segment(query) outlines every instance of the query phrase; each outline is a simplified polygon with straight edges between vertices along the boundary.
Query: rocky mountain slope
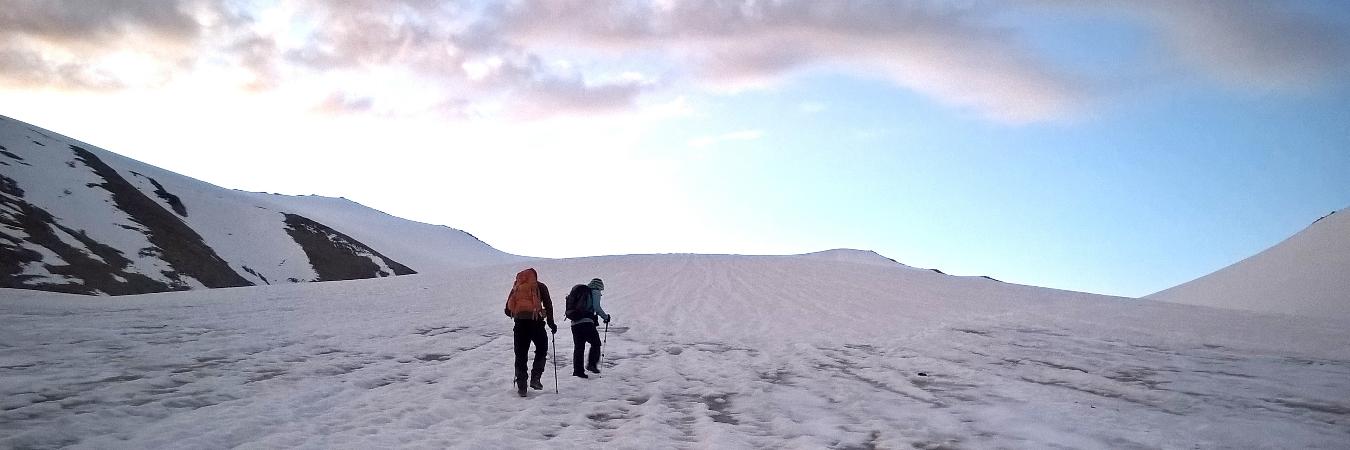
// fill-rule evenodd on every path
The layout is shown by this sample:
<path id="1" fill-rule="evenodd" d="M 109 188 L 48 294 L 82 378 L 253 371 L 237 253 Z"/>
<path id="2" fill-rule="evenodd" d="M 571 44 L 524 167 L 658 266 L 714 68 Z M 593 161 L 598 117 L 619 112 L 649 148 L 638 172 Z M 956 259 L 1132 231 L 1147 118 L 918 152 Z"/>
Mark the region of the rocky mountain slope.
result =
<path id="1" fill-rule="evenodd" d="M 229 190 L 145 164 L 0 115 L 0 286 L 71 293 L 119 295 L 208 288 L 367 278 L 409 274 L 429 270 L 506 262 L 522 258 L 500 252 L 462 231 L 402 220 L 346 200 L 317 197 L 292 197 Z M 372 223 L 387 231 L 372 232 Z"/>

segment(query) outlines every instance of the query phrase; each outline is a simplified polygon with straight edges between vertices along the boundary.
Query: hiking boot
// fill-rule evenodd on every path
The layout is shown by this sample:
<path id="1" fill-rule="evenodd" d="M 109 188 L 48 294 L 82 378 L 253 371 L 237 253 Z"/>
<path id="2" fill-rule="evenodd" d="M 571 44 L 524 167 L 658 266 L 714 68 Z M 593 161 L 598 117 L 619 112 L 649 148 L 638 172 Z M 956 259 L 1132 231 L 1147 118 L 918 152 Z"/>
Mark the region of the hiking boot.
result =
<path id="1" fill-rule="evenodd" d="M 574 372 L 573 376 L 585 379 L 590 377 L 583 372 Z"/>
<path id="2" fill-rule="evenodd" d="M 518 393 L 519 397 L 527 397 L 527 392 L 525 386 L 521 385 L 518 389 Z"/>
<path id="3" fill-rule="evenodd" d="M 594 373 L 598 374 L 601 372 L 598 368 L 598 366 L 592 365 L 586 367 L 586 370 L 591 372 Z"/>
<path id="4" fill-rule="evenodd" d="M 542 390 L 543 386 L 539 378 L 535 377 L 537 378 L 532 378 L 529 384 L 529 387 L 535 390 Z"/>

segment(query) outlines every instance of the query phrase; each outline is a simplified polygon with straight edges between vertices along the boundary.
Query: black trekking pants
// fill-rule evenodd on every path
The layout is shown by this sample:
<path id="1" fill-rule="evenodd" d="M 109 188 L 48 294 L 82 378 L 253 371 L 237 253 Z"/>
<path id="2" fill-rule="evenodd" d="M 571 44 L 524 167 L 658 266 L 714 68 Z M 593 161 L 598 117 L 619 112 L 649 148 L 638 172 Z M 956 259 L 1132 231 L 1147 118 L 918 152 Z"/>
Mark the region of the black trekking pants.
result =
<path id="1" fill-rule="evenodd" d="M 571 326 L 574 342 L 574 373 L 584 373 L 584 367 L 594 367 L 598 364 L 600 357 L 600 350 L 602 343 L 595 323 L 582 323 Z M 583 358 L 585 351 L 586 343 L 591 343 L 589 358 Z M 583 367 L 583 359 L 586 363 Z"/>
<path id="2" fill-rule="evenodd" d="M 535 357 L 530 372 L 531 377 L 538 378 L 544 373 L 548 349 L 548 341 L 544 321 L 534 320 L 517 319 L 513 330 L 514 336 L 514 356 L 515 379 L 518 386 L 526 386 L 526 361 L 528 357 L 529 349 L 531 343 L 535 344 Z"/>

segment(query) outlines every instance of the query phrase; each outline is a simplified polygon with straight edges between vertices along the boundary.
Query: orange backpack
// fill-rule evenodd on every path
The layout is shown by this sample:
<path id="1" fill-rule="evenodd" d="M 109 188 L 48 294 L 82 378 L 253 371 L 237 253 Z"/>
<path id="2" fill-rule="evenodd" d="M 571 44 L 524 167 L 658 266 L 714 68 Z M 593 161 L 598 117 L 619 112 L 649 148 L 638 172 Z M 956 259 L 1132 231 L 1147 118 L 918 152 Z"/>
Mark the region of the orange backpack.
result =
<path id="1" fill-rule="evenodd" d="M 540 297 L 536 271 L 531 267 L 518 273 L 511 291 L 507 299 L 506 307 L 513 318 L 539 320 L 545 315 Z"/>

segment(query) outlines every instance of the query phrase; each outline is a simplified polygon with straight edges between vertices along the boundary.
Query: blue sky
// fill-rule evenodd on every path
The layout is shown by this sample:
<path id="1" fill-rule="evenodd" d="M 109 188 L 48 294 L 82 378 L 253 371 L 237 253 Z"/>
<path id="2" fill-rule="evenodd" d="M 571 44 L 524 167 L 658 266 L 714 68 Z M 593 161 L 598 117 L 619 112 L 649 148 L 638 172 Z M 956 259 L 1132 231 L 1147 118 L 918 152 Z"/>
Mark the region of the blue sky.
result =
<path id="1" fill-rule="evenodd" d="M 1060 0 L 997 2 L 711 2 L 522 0 L 508 3 L 395 1 L 376 2 L 158 1 L 115 2 L 17 1 L 0 26 L 0 112 L 223 187 L 274 192 L 344 196 L 399 216 L 466 229 L 506 252 L 554 257 L 657 252 L 792 253 L 842 247 L 871 249 L 908 264 L 1026 284 L 1130 296 L 1144 295 L 1192 279 L 1271 246 L 1326 213 L 1350 205 L 1350 6 L 1343 2 L 1107 2 Z"/>

